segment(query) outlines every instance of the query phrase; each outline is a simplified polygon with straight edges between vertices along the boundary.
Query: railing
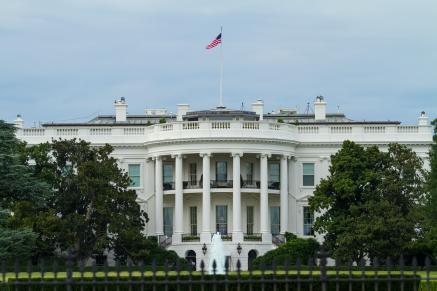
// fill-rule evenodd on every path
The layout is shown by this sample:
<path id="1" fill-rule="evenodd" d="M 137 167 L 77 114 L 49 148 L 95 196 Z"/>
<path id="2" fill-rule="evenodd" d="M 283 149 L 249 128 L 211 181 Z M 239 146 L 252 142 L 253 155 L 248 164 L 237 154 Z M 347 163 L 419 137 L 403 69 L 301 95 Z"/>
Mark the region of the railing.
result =
<path id="1" fill-rule="evenodd" d="M 203 187 L 203 186 L 200 182 L 199 180 L 195 181 L 183 181 L 183 189 L 199 189 Z"/>
<path id="2" fill-rule="evenodd" d="M 200 236 L 197 234 L 182 234 L 182 242 L 196 242 L 200 241 Z"/>
<path id="3" fill-rule="evenodd" d="M 260 181 L 258 180 L 243 180 L 241 184 L 241 188 L 247 188 L 256 189 L 260 189 Z"/>
<path id="4" fill-rule="evenodd" d="M 89 134 L 92 135 L 111 135 L 111 128 L 90 128 L 89 130 Z"/>
<path id="5" fill-rule="evenodd" d="M 23 129 L 23 136 L 44 136 L 44 129 L 42 128 L 30 128 L 26 129 Z"/>
<path id="6" fill-rule="evenodd" d="M 79 130 L 76 128 L 60 128 L 56 130 L 56 134 L 59 136 L 77 136 Z"/>
<path id="7" fill-rule="evenodd" d="M 319 127 L 317 126 L 298 126 L 298 133 L 301 134 L 318 134 L 319 132 Z"/>
<path id="8" fill-rule="evenodd" d="M 364 133 L 379 134 L 385 133 L 386 127 L 384 126 L 365 126 L 364 129 Z"/>
<path id="9" fill-rule="evenodd" d="M 269 181 L 268 184 L 268 189 L 275 190 L 279 190 L 280 188 L 280 182 L 274 181 Z"/>
<path id="10" fill-rule="evenodd" d="M 171 190 L 175 190 L 175 183 L 173 182 L 164 182 L 163 185 L 163 189 L 164 191 Z"/>
<path id="11" fill-rule="evenodd" d="M 130 128 L 124 128 L 123 131 L 124 135 L 144 135 L 145 133 L 145 129 L 140 127 L 134 127 Z"/>
<path id="12" fill-rule="evenodd" d="M 258 233 L 254 233 L 250 234 L 245 233 L 244 236 L 244 241 L 262 241 L 262 234 Z"/>
<path id="13" fill-rule="evenodd" d="M 307 261 L 279 259 L 274 259 L 265 264 L 257 265 L 249 262 L 249 272 L 242 272 L 247 268 L 238 258 L 233 262 L 226 260 L 223 266 L 218 266 L 218 262 L 212 262 L 210 270 L 209 262 L 198 259 L 197 265 L 190 257 L 187 262 L 173 261 L 158 262 L 154 260 L 146 265 L 140 261 L 136 263 L 129 259 L 125 265 L 109 266 L 105 258 L 102 266 L 96 265 L 96 260 L 92 260 L 91 266 L 86 268 L 84 260 L 77 260 L 69 256 L 65 259 L 59 259 L 59 263 L 36 262 L 36 264 L 21 262 L 20 258 L 7 262 L 3 262 L 0 272 L 0 290 L 43 290 L 47 291 L 66 290 L 176 290 L 184 291 L 193 290 L 226 290 L 230 291 L 239 290 L 319 290 L 323 291 L 336 290 L 342 291 L 353 290 L 379 291 L 377 290 L 429 291 L 436 290 L 437 286 L 435 268 L 429 256 L 419 266 L 416 257 L 409 261 L 403 259 L 397 260 L 378 260 L 374 258 L 368 262 L 362 260 L 355 265 L 334 261 L 333 266 L 327 266 L 329 254 L 322 249 Z M 198 272 L 193 268 L 196 264 Z"/>
<path id="14" fill-rule="evenodd" d="M 272 238 L 272 243 L 276 245 L 277 246 L 284 244 L 286 240 L 284 235 L 280 234 L 276 235 L 273 235 Z"/>
<path id="15" fill-rule="evenodd" d="M 163 235 L 161 236 L 159 236 L 159 245 L 164 248 L 165 248 L 171 245 L 172 241 L 172 237 L 171 236 Z"/>
<path id="16" fill-rule="evenodd" d="M 351 134 L 352 132 L 352 127 L 350 126 L 331 126 L 330 129 L 331 134 Z"/>
<path id="17" fill-rule="evenodd" d="M 219 180 L 211 180 L 211 188 L 232 188 L 233 186 L 233 180 L 223 180 L 225 181 Z"/>

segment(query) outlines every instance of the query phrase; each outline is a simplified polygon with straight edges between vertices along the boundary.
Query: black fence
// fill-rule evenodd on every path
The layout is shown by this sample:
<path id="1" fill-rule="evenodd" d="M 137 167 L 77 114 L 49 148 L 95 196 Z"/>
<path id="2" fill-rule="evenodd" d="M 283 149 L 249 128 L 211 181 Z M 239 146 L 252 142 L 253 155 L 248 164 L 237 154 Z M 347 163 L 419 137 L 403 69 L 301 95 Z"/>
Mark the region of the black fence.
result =
<path id="1" fill-rule="evenodd" d="M 196 272 L 192 261 L 188 264 L 166 263 L 158 265 L 154 262 L 148 265 L 140 263 L 136 264 L 129 261 L 126 265 L 118 265 L 111 267 L 106 264 L 98 266 L 94 263 L 89 265 L 69 259 L 48 264 L 42 261 L 35 265 L 31 263 L 24 264 L 19 261 L 2 263 L 0 277 L 0 290 L 29 291 L 34 290 L 49 291 L 66 290 L 70 291 L 99 290 L 111 291 L 116 290 L 176 290 L 180 291 L 187 290 L 239 290 L 261 290 L 265 291 L 296 290 L 308 291 L 313 290 L 331 291 L 349 290 L 404 291 L 437 290 L 437 270 L 428 257 L 420 266 L 415 259 L 407 261 L 401 258 L 395 265 L 390 259 L 384 260 L 384 264 L 380 264 L 375 259 L 371 263 L 363 261 L 358 265 L 350 263 L 345 265 L 338 263 L 331 266 L 327 264 L 327 258 L 324 253 L 320 253 L 318 258 L 309 260 L 305 265 L 299 260 L 293 263 L 286 261 L 274 261 L 267 265 L 254 266 L 250 271 L 243 271 L 239 260 L 231 272 L 226 264 L 224 274 L 219 274 L 219 269 L 214 261 L 211 272 L 202 260 Z"/>

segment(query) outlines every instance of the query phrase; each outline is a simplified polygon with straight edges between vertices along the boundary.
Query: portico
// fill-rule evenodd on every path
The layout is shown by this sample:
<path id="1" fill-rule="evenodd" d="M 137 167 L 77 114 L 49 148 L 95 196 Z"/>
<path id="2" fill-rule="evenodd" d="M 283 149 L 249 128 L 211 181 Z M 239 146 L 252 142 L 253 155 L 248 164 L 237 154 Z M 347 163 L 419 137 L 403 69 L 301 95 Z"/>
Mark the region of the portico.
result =
<path id="1" fill-rule="evenodd" d="M 201 243 L 211 243 L 211 234 L 218 231 L 227 236 L 235 243 L 243 242 L 246 235 L 259 236 L 261 242 L 272 244 L 272 234 L 277 235 L 286 233 L 288 226 L 288 173 L 290 153 L 276 153 L 272 154 L 264 152 L 257 153 L 238 151 L 229 152 L 173 153 L 154 156 L 155 168 L 155 209 L 156 235 L 164 235 L 164 195 L 174 197 L 166 207 L 174 207 L 174 212 L 172 238 L 172 244 L 183 243 L 183 236 L 189 236 L 192 241 L 196 235 Z M 201 209 L 194 206 L 187 212 L 184 206 L 185 201 L 184 197 L 191 193 L 201 200 Z M 255 196 L 257 202 L 256 209 L 253 205 L 242 208 L 242 198 L 246 195 L 250 195 L 253 204 Z M 279 204 L 272 215 L 268 196 L 277 200 Z M 271 230 L 271 224 L 279 225 L 278 230 Z M 254 219 L 259 216 L 259 222 L 255 224 Z M 221 198 L 213 201 L 212 196 Z M 271 221 L 277 217 L 279 221 Z M 242 225 L 244 219 L 246 226 Z"/>

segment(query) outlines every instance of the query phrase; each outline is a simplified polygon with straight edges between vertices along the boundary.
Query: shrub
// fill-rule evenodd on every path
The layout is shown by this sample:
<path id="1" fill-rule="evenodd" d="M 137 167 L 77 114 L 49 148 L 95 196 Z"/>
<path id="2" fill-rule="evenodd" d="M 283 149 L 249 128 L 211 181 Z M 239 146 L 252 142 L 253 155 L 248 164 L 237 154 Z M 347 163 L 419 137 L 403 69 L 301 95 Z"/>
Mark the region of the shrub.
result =
<path id="1" fill-rule="evenodd" d="M 261 265 L 268 266 L 272 266 L 274 261 L 277 266 L 283 265 L 287 262 L 290 264 L 296 262 L 299 258 L 304 265 L 311 260 L 314 259 L 316 251 L 319 249 L 320 245 L 315 239 L 311 238 L 307 239 L 299 238 L 293 234 L 286 234 L 286 238 L 287 242 L 281 245 L 276 249 L 268 252 L 264 255 L 257 258 L 253 262 L 253 266 L 258 269 Z"/>
<path id="2" fill-rule="evenodd" d="M 166 123 L 166 119 L 164 118 L 160 118 L 159 121 L 160 124 Z"/>

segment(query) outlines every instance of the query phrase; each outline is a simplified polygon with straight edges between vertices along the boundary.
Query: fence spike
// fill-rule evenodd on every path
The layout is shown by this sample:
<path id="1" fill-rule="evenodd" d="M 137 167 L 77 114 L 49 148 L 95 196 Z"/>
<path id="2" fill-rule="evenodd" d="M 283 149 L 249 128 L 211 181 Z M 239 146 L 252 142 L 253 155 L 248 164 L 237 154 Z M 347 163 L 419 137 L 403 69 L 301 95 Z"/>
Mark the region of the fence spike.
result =
<path id="1" fill-rule="evenodd" d="M 203 276 L 205 269 L 205 264 L 203 260 L 201 260 L 200 267 L 202 275 Z"/>
<path id="2" fill-rule="evenodd" d="M 216 261 L 214 258 L 212 266 L 213 268 L 213 273 L 215 276 L 216 272 L 217 264 L 216 265 Z"/>

